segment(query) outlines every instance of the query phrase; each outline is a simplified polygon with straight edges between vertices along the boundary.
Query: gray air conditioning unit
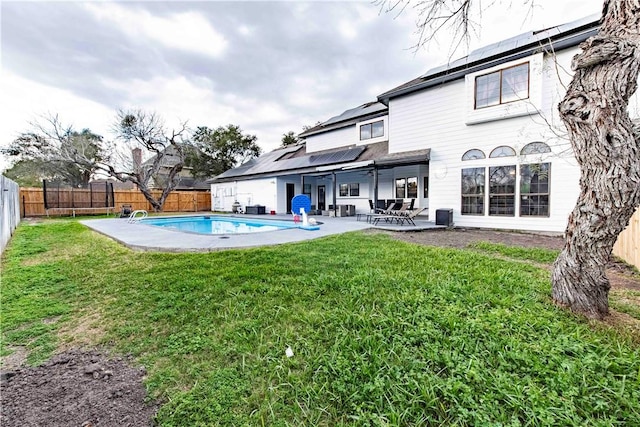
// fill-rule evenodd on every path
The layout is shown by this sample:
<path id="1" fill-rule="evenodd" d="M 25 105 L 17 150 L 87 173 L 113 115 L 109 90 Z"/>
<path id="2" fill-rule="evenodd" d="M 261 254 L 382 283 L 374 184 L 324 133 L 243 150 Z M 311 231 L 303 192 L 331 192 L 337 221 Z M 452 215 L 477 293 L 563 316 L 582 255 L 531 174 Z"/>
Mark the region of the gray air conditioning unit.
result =
<path id="1" fill-rule="evenodd" d="M 437 209 L 436 212 L 436 225 L 443 225 L 447 227 L 452 227 L 453 225 L 453 209 Z"/>

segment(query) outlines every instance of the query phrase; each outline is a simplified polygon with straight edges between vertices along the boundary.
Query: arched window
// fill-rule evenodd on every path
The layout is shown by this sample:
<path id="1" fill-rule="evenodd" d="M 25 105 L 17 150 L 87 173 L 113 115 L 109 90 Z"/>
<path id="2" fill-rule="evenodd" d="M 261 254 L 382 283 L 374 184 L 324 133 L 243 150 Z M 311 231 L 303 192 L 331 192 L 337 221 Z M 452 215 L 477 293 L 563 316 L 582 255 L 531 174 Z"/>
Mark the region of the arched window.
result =
<path id="1" fill-rule="evenodd" d="M 489 157 L 492 158 L 504 157 L 508 157 L 515 156 L 516 154 L 515 150 L 512 148 L 508 146 L 499 146 L 492 150 Z"/>
<path id="2" fill-rule="evenodd" d="M 546 143 L 542 142 L 533 142 L 524 146 L 521 151 L 521 155 L 538 154 L 547 153 L 552 152 L 550 148 Z"/>
<path id="3" fill-rule="evenodd" d="M 482 151 L 478 149 L 471 149 L 464 153 L 462 157 L 462 161 L 472 160 L 483 159 L 486 157 L 483 151 Z"/>

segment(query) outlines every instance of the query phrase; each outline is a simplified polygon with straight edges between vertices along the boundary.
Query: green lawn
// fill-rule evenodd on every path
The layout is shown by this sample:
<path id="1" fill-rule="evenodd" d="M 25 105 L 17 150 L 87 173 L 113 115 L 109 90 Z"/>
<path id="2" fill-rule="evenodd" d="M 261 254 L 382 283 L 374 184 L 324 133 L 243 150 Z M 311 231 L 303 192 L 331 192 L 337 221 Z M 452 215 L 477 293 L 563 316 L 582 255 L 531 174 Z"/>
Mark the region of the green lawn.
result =
<path id="1" fill-rule="evenodd" d="M 7 346 L 27 346 L 32 364 L 48 358 L 58 345 L 89 342 L 134 355 L 148 370 L 147 386 L 151 395 L 164 401 L 156 420 L 162 426 L 230 425 L 312 426 L 359 425 L 383 426 L 464 425 L 538 426 L 557 425 L 640 425 L 640 341 L 628 331 L 593 325 L 550 305 L 548 273 L 522 260 L 547 261 L 548 254 L 477 245 L 469 250 L 430 248 L 396 241 L 386 236 L 354 233 L 284 246 L 201 254 L 134 253 L 68 219 L 20 226 L 3 258 L 1 300 L 2 353 L 8 353 Z M 287 358 L 285 348 L 291 347 L 295 356 Z"/>

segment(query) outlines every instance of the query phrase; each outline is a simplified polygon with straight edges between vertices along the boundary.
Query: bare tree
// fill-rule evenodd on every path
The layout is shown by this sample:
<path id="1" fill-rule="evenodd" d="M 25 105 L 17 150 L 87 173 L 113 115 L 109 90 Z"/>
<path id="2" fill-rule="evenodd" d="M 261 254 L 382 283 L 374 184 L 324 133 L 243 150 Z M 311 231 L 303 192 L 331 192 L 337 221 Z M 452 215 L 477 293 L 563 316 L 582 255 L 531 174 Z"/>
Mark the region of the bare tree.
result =
<path id="1" fill-rule="evenodd" d="M 124 142 L 130 150 L 123 151 L 117 151 L 121 156 L 119 162 L 110 162 L 99 165 L 98 169 L 123 182 L 129 181 L 135 184 L 156 211 L 161 211 L 168 195 L 176 188 L 180 178 L 179 173 L 183 169 L 185 160 L 184 148 L 187 129 L 186 123 L 182 123 L 180 129 L 167 132 L 161 119 L 155 113 L 147 113 L 141 110 L 119 110 L 114 128 L 118 140 Z M 151 184 L 155 184 L 161 186 L 161 194 L 157 199 L 153 194 Z M 143 162 L 142 157 L 143 152 L 149 154 L 150 158 Z"/>
<path id="2" fill-rule="evenodd" d="M 79 176 L 86 183 L 91 176 L 102 173 L 121 181 L 134 183 L 152 206 L 155 211 L 161 211 L 168 195 L 174 190 L 179 181 L 179 173 L 183 168 L 185 160 L 184 149 L 187 127 L 185 122 L 178 129 L 167 132 L 161 119 L 155 114 L 137 110 L 124 111 L 120 109 L 117 113 L 114 129 L 116 141 L 106 141 L 86 130 L 80 133 L 74 131 L 72 127 L 63 125 L 58 116 L 50 116 L 38 123 L 33 123 L 34 131 L 20 136 L 3 152 L 53 167 L 60 175 L 69 170 Z M 160 188 L 162 194 L 155 198 L 152 188 Z M 68 178 L 67 181 L 74 185 L 76 183 Z M 137 163 L 133 158 L 136 153 L 138 158 Z"/>
<path id="3" fill-rule="evenodd" d="M 572 148 L 581 170 L 580 185 L 581 193 L 567 224 L 565 246 L 555 263 L 552 275 L 553 298 L 556 303 L 591 318 L 601 319 L 608 315 L 608 295 L 610 286 L 605 269 L 618 235 L 628 224 L 631 217 L 640 204 L 640 125 L 632 123 L 627 111 L 629 99 L 636 91 L 640 64 L 640 0 L 604 0 L 600 29 L 597 35 L 581 44 L 582 52 L 575 56 L 572 63 L 573 77 L 565 96 L 559 106 L 560 116 L 568 131 Z M 423 0 L 415 4 L 420 16 L 417 26 L 419 38 L 416 48 L 432 40 L 435 34 L 444 28 L 456 30 L 459 40 L 467 40 L 474 27 L 470 12 L 480 0 Z M 386 11 L 402 11 L 411 4 L 406 0 L 391 1 L 381 0 L 376 3 Z M 533 7 L 535 0 L 524 1 L 529 7 Z"/>
<path id="4" fill-rule="evenodd" d="M 106 155 L 102 148 L 103 138 L 87 129 L 77 132 L 71 127 L 62 125 L 57 115 L 44 116 L 41 121 L 32 123 L 33 131 L 22 134 L 12 142 L 10 146 L 2 150 L 3 153 L 17 160 L 16 165 L 24 172 L 29 168 L 32 179 L 44 179 L 62 181 L 74 187 L 87 186 L 92 174 L 97 170 L 96 164 L 102 161 Z M 75 160 L 80 158 L 84 159 L 81 163 Z"/>

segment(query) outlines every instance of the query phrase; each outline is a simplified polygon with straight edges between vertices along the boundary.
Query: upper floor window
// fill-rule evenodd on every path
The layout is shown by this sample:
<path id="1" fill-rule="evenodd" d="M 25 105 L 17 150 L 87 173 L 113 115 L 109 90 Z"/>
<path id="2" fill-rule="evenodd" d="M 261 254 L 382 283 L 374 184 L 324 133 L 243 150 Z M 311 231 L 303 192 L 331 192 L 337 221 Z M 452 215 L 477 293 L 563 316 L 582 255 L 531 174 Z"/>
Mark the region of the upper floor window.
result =
<path id="1" fill-rule="evenodd" d="M 515 156 L 516 154 L 515 150 L 512 148 L 508 146 L 499 146 L 492 150 L 489 157 L 491 158 L 508 157 Z"/>
<path id="2" fill-rule="evenodd" d="M 376 122 L 360 125 L 360 140 L 364 140 L 369 139 L 376 138 L 384 136 L 384 122 L 381 120 Z"/>
<path id="3" fill-rule="evenodd" d="M 548 153 L 552 151 L 546 143 L 542 142 L 533 142 L 524 146 L 521 151 L 521 155 L 536 154 Z"/>
<path id="4" fill-rule="evenodd" d="M 529 98 L 529 63 L 525 63 L 496 71 L 491 73 L 475 77 L 475 109 L 487 107 Z"/>
<path id="5" fill-rule="evenodd" d="M 483 159 L 486 157 L 485 156 L 484 152 L 478 149 L 471 149 L 464 153 L 462 157 L 462 161 L 475 160 L 479 159 Z"/>

